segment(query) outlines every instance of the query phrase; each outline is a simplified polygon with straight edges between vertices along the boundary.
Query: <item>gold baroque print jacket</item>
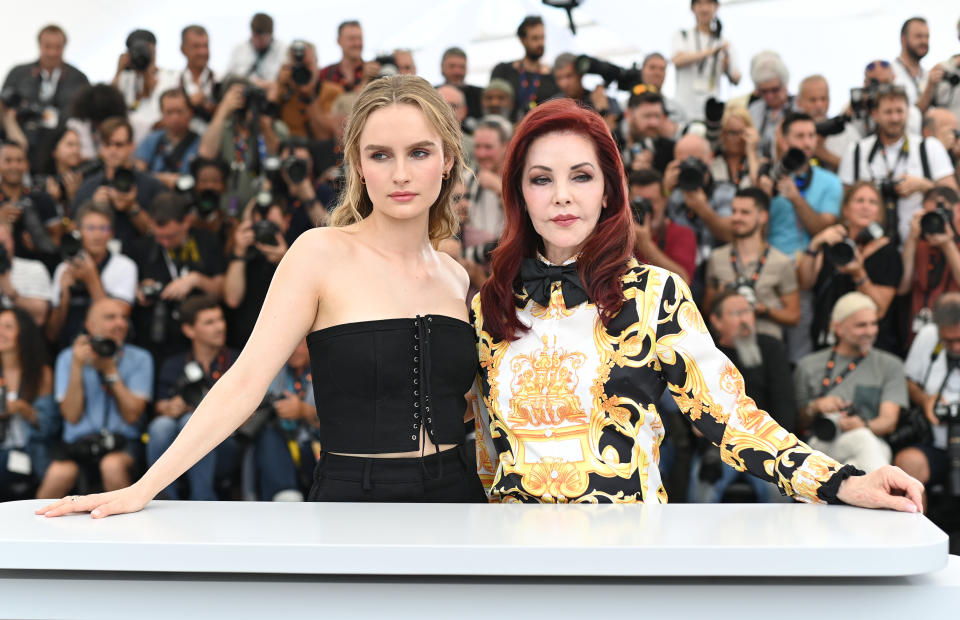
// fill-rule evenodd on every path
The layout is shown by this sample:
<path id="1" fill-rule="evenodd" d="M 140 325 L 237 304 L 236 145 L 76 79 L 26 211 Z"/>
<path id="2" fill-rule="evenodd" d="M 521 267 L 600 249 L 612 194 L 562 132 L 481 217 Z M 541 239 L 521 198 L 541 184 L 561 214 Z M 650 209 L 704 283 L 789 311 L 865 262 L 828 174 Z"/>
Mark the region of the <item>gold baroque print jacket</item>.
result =
<path id="1" fill-rule="evenodd" d="M 715 345 L 684 281 L 671 272 L 631 260 L 623 279 L 625 304 L 606 328 L 590 301 L 566 309 L 559 282 L 552 283 L 549 307 L 538 305 L 523 290 L 516 295 L 517 313 L 530 330 L 514 342 L 494 340 L 484 328 L 479 294 L 473 300 L 471 313 L 478 340 L 480 368 L 473 401 L 477 424 L 478 473 L 494 502 L 667 502 L 658 466 L 664 430 L 656 405 L 666 386 L 683 412 L 705 437 L 720 448 L 723 461 L 739 471 L 747 471 L 778 486 L 781 492 L 803 502 L 835 503 L 840 482 L 854 472 L 790 434 L 746 396 L 742 375 Z"/>

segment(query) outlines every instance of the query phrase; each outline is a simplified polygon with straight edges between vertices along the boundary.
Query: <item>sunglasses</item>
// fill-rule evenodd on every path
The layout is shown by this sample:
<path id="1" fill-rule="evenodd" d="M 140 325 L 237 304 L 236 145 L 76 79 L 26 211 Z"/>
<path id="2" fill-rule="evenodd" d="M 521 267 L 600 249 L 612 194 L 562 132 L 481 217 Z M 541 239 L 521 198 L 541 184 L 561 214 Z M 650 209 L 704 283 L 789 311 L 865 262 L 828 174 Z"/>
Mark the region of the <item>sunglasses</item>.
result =
<path id="1" fill-rule="evenodd" d="M 652 85 L 644 84 L 641 83 L 634 86 L 632 90 L 632 95 L 639 95 L 645 93 L 659 93 L 658 88 Z"/>
<path id="2" fill-rule="evenodd" d="M 877 68 L 888 68 L 891 66 L 889 61 L 884 60 L 877 61 L 873 61 L 866 65 L 865 71 L 871 71 Z"/>

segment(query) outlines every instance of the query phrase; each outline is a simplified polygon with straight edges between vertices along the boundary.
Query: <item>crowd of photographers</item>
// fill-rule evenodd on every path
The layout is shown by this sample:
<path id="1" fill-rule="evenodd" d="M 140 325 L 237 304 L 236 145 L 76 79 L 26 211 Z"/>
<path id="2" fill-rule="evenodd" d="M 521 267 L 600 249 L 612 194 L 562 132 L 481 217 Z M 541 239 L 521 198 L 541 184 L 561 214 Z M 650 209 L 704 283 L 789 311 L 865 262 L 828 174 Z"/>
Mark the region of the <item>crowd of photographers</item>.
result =
<path id="1" fill-rule="evenodd" d="M 674 271 L 687 281 L 719 345 L 744 376 L 746 391 L 784 427 L 838 458 L 868 470 L 893 462 L 927 484 L 933 497 L 960 497 L 960 207 L 957 163 L 960 158 L 960 56 L 924 67 L 930 28 L 921 17 L 904 22 L 898 58 L 871 60 L 839 116 L 828 118 L 830 87 L 821 75 L 806 76 L 792 95 L 787 65 L 774 51 L 750 58 L 751 96 L 722 102 L 723 83 L 743 80 L 735 45 L 723 36 L 716 0 L 692 0 L 693 26 L 677 31 L 670 55 L 653 52 L 629 70 L 592 57 L 564 53 L 544 64 L 545 30 L 540 17 L 526 17 L 516 30 L 524 57 L 497 64 L 485 86 L 466 84 L 467 55 L 456 46 L 443 53 L 438 90 L 462 125 L 471 170 L 454 192 L 460 232 L 440 245 L 468 269 L 472 295 L 489 275 L 488 263 L 504 225 L 500 177 L 514 126 L 532 106 L 554 97 L 571 97 L 602 115 L 622 150 L 640 260 Z M 176 71 L 156 67 L 156 36 L 143 29 L 129 34 L 112 83 L 90 85 L 82 72 L 64 61 L 67 33 L 52 24 L 39 32 L 39 60 L 11 69 L 0 92 L 0 416 L 0 500 L 124 487 L 168 447 L 205 393 L 230 366 L 251 332 L 277 263 L 302 231 L 326 224 L 343 179 L 342 137 L 356 94 L 367 82 L 392 73 L 417 73 L 413 52 L 399 49 L 366 61 L 361 23 L 345 21 L 335 31 L 343 57 L 323 67 L 311 42 L 274 40 L 272 18 L 259 12 L 250 23 L 250 37 L 235 47 L 223 77 L 209 68 L 209 35 L 201 25 L 186 26 L 180 40 L 186 68 Z M 261 407 L 236 433 L 163 492 L 167 498 L 302 500 L 319 450 L 309 356 L 303 343 L 276 378 Z M 745 480 L 697 436 L 667 394 L 659 405 L 668 431 L 662 463 L 672 501 L 774 500 L 769 489 Z M 677 78 L 673 98 L 661 92 L 671 62 Z M 600 85 L 587 89 L 583 77 L 600 75 Z"/>

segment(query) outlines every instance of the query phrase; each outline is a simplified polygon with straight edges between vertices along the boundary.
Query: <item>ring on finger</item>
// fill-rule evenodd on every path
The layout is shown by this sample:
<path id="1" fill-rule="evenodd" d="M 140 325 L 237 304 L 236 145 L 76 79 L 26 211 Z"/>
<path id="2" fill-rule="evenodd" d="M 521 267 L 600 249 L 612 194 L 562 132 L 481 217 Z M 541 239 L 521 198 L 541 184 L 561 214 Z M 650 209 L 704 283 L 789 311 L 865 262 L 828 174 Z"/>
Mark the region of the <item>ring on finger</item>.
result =
<path id="1" fill-rule="evenodd" d="M 71 496 L 69 498 L 71 502 L 76 503 L 79 501 L 79 496 L 75 495 Z"/>

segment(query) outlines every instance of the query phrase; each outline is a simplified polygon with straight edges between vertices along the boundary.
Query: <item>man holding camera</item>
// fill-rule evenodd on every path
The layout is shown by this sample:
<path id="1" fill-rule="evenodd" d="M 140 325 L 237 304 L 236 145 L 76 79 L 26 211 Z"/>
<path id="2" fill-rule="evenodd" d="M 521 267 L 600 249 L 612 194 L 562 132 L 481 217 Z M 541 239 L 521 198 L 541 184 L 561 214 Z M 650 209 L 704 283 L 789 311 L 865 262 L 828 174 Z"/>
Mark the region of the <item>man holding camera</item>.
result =
<path id="1" fill-rule="evenodd" d="M 933 108 L 942 108 L 950 110 L 956 118 L 960 118 L 960 54 L 955 54 L 946 60 L 934 66 L 929 72 L 927 79 L 927 87 L 930 91 L 930 98 L 929 105 Z M 960 37 L 960 20 L 957 24 L 958 39 Z"/>
<path id="2" fill-rule="evenodd" d="M 379 62 L 363 62 L 363 32 L 360 22 L 352 19 L 339 23 L 337 33 L 337 43 L 342 52 L 342 57 L 339 62 L 329 65 L 320 70 L 319 80 L 341 86 L 344 92 L 360 91 L 367 82 L 375 77 L 380 68 Z"/>
<path id="3" fill-rule="evenodd" d="M 929 27 L 925 19 L 921 17 L 913 17 L 908 19 L 903 23 L 900 33 L 901 52 L 891 65 L 895 75 L 894 83 L 903 87 L 906 91 L 910 105 L 915 105 L 924 112 L 929 105 L 931 94 L 927 78 L 927 73 L 919 63 L 926 56 L 929 50 Z"/>
<path id="4" fill-rule="evenodd" d="M 277 78 L 278 101 L 280 108 L 280 118 L 287 126 L 291 136 L 307 138 L 313 141 L 328 140 L 333 137 L 333 118 L 331 114 L 332 105 L 338 96 L 344 92 L 342 87 L 334 83 L 321 80 L 319 76 L 317 53 L 313 44 L 300 40 L 294 40 L 288 49 L 286 61 L 279 71 Z"/>
<path id="5" fill-rule="evenodd" d="M 154 127 L 161 118 L 159 98 L 160 94 L 179 85 L 178 78 L 174 71 L 156 67 L 156 36 L 148 30 L 138 29 L 130 33 L 126 40 L 126 50 L 120 55 L 112 85 L 123 94 L 128 110 L 127 117 L 133 129 L 132 140 L 137 145 Z"/>
<path id="6" fill-rule="evenodd" d="M 524 57 L 520 60 L 498 63 L 491 72 L 491 79 L 503 79 L 511 85 L 514 95 L 514 108 L 512 112 L 512 118 L 519 121 L 531 108 L 555 95 L 558 91 L 554 78 L 549 66 L 540 62 L 545 50 L 545 31 L 542 18 L 535 15 L 527 15 L 517 28 L 517 36 L 524 49 Z"/>
<path id="7" fill-rule="evenodd" d="M 50 165 L 50 157 L 55 144 L 57 129 L 65 123 L 70 104 L 78 91 L 89 84 L 87 76 L 78 69 L 62 59 L 67 40 L 66 33 L 59 26 L 51 24 L 42 28 L 38 35 L 39 59 L 33 62 L 16 66 L 7 74 L 0 92 L 2 103 L 21 119 L 30 147 L 30 167 L 34 172 L 44 170 Z"/>
<path id="8" fill-rule="evenodd" d="M 732 202 L 731 226 L 734 242 L 714 249 L 707 262 L 706 273 L 706 289 L 703 301 L 703 308 L 711 308 L 714 299 L 725 289 L 735 290 L 750 302 L 756 313 L 756 327 L 758 332 L 782 340 L 784 327 L 796 325 L 800 318 L 800 305 L 796 273 L 791 259 L 767 242 L 765 235 L 770 206 L 769 197 L 759 188 L 749 188 L 738 191 Z"/>
<path id="9" fill-rule="evenodd" d="M 151 174 L 169 189 L 174 189 L 181 175 L 189 174 L 192 161 L 196 158 L 200 139 L 199 135 L 191 129 L 192 108 L 186 92 L 179 88 L 168 90 L 161 94 L 160 101 L 163 128 L 152 132 L 139 144 L 134 155 L 134 169 Z"/>
<path id="10" fill-rule="evenodd" d="M 152 219 L 144 207 L 151 204 L 157 194 L 164 191 L 164 185 L 153 177 L 132 167 L 132 157 L 134 150 L 133 131 L 129 122 L 124 117 L 111 117 L 102 122 L 99 129 L 101 141 L 99 152 L 104 167 L 102 171 L 86 179 L 77 191 L 72 211 L 76 212 L 80 205 L 89 200 L 112 209 L 114 216 L 114 235 L 125 248 L 148 232 L 152 224 Z"/>
<path id="11" fill-rule="evenodd" d="M 960 121 L 953 112 L 945 108 L 930 108 L 924 116 L 922 128 L 923 138 L 934 137 L 940 141 L 947 151 L 953 165 L 960 163 Z M 955 178 L 960 179 L 960 175 L 955 171 Z"/>
<path id="12" fill-rule="evenodd" d="M 625 167 L 629 170 L 640 170 L 644 168 L 653 168 L 663 175 L 667 166 L 674 158 L 675 141 L 663 135 L 663 126 L 666 119 L 666 110 L 663 96 L 656 90 L 646 85 L 638 85 L 628 100 L 626 113 L 627 129 L 622 155 Z"/>
<path id="13" fill-rule="evenodd" d="M 56 255 L 55 240 L 59 238 L 61 227 L 61 218 L 58 213 L 55 201 L 43 190 L 30 188 L 24 185 L 24 180 L 28 167 L 26 150 L 19 144 L 11 142 L 0 143 L 0 220 L 12 224 L 14 228 L 15 254 L 22 257 L 40 260 L 50 267 L 56 263 Z"/>
<path id="14" fill-rule="evenodd" d="M 286 55 L 286 45 L 273 38 L 274 26 L 273 18 L 264 13 L 256 13 L 252 18 L 250 23 L 251 37 L 234 48 L 232 52 L 226 75 L 238 76 L 246 79 L 260 88 L 266 88 L 270 82 L 274 81 Z"/>
<path id="15" fill-rule="evenodd" d="M 329 218 L 328 211 L 317 195 L 313 170 L 314 162 L 309 143 L 304 139 L 295 137 L 284 141 L 281 145 L 279 153 L 280 165 L 279 175 L 274 174 L 271 180 L 271 195 L 281 198 L 285 204 L 284 213 L 287 224 L 282 229 L 287 244 L 291 244 L 304 232 L 313 228 L 326 225 Z"/>
<path id="16" fill-rule="evenodd" d="M 925 326 L 918 332 L 907 356 L 905 367 L 910 402 L 921 409 L 932 430 L 932 440 L 901 449 L 895 456 L 894 464 L 927 486 L 950 482 L 950 495 L 960 495 L 960 471 L 957 467 L 960 461 L 953 461 L 958 457 L 950 454 L 949 440 L 960 436 L 960 345 L 960 292 L 950 292 L 942 295 L 937 301 L 933 310 L 932 323 Z"/>
<path id="17" fill-rule="evenodd" d="M 493 239 L 499 239 L 504 224 L 504 214 L 501 195 L 502 185 L 502 172 L 508 144 L 512 134 L 512 128 L 507 120 L 501 117 L 489 116 L 481 120 L 474 133 L 474 158 L 477 164 L 476 175 L 469 175 L 467 181 L 467 196 L 470 204 L 469 213 L 469 222 L 472 227 L 483 231 Z"/>
<path id="18" fill-rule="evenodd" d="M 88 201 L 78 210 L 76 218 L 79 235 L 79 243 L 74 235 L 65 237 L 61 250 L 64 259 L 54 271 L 50 302 L 52 310 L 46 330 L 47 338 L 61 349 L 69 346 L 83 329 L 85 319 L 91 306 L 101 300 L 109 298 L 120 300 L 131 306 L 135 300 L 137 284 L 137 266 L 129 257 L 111 252 L 109 246 L 113 236 L 113 215 L 109 207 Z"/>
<path id="19" fill-rule="evenodd" d="M 587 93 L 582 84 L 582 75 L 578 72 L 576 62 L 577 56 L 570 53 L 563 53 L 558 55 L 554 62 L 553 75 L 556 86 L 564 96 L 575 100 L 581 105 L 592 109 L 602 116 L 611 131 L 615 130 L 621 114 L 618 102 L 611 97 L 607 96 L 605 87 L 601 84 L 595 87 L 593 91 Z"/>
<path id="20" fill-rule="evenodd" d="M 943 294 L 950 291 L 960 291 L 960 248 L 957 244 L 958 234 L 960 230 L 960 198 L 955 190 L 945 187 L 937 187 L 925 192 L 923 199 L 923 207 L 915 213 L 910 222 L 910 230 L 902 248 L 903 275 L 897 291 L 900 295 L 911 294 L 910 313 L 912 325 L 909 335 L 910 339 L 933 320 L 932 304 Z"/>
<path id="21" fill-rule="evenodd" d="M 832 309 L 831 326 L 836 338 L 836 345 L 807 355 L 799 360 L 794 375 L 794 380 L 800 424 L 811 436 L 808 442 L 814 449 L 823 451 L 868 472 L 890 463 L 891 449 L 882 438 L 896 429 L 901 408 L 907 406 L 907 392 L 903 362 L 895 356 L 875 348 L 878 316 L 875 302 L 865 294 L 854 291 L 841 297 Z"/>
<path id="22" fill-rule="evenodd" d="M 153 359 L 148 351 L 126 343 L 129 307 L 124 301 L 106 298 L 90 306 L 85 324 L 88 334 L 79 335 L 71 347 L 63 350 L 57 358 L 54 374 L 55 393 L 64 422 L 61 443 L 51 449 L 51 463 L 37 494 L 37 498 L 55 498 L 64 496 L 75 486 L 81 467 L 87 475 L 86 484 L 91 487 L 98 472 L 105 492 L 129 486 L 133 480 L 132 469 L 143 461 L 140 421 L 153 392 Z"/>
<path id="23" fill-rule="evenodd" d="M 775 144 L 778 128 L 787 113 L 793 109 L 794 97 L 788 94 L 787 85 L 789 81 L 789 73 L 785 65 L 778 55 L 771 52 L 758 54 L 751 62 L 751 77 L 759 98 L 749 104 L 748 109 L 760 138 L 758 145 L 758 156 L 773 159 L 776 154 Z"/>
<path id="24" fill-rule="evenodd" d="M 225 346 L 227 328 L 223 313 L 216 298 L 208 295 L 198 295 L 184 301 L 180 308 L 181 331 L 190 342 L 189 351 L 166 358 L 161 366 L 157 379 L 155 411 L 157 415 L 149 424 L 147 432 L 149 439 L 146 447 L 147 467 L 152 466 L 173 442 L 189 420 L 192 412 L 205 394 L 230 367 L 237 357 L 237 352 Z M 239 449 L 232 438 L 228 438 L 189 469 L 185 475 L 189 483 L 191 500 L 210 501 L 218 499 L 215 490 L 215 477 L 228 475 L 236 469 L 239 462 Z M 181 499 L 177 480 L 164 490 L 167 499 Z"/>
<path id="25" fill-rule="evenodd" d="M 193 227 L 184 199 L 170 192 L 157 195 L 152 206 L 156 222 L 150 237 L 139 241 L 131 248 L 130 255 L 137 264 L 140 280 L 137 295 L 137 305 L 133 314 L 136 340 L 161 359 L 183 351 L 189 344 L 180 332 L 180 325 L 176 315 L 180 303 L 193 294 L 206 293 L 218 299 L 222 296 L 224 277 L 223 250 L 216 236 L 209 231 Z"/>
<path id="26" fill-rule="evenodd" d="M 37 260 L 27 259 L 15 256 L 13 226 L 6 222 L 0 222 L 0 297 L 3 307 L 19 307 L 29 312 L 35 323 L 42 329 L 46 322 L 50 302 L 51 286 L 50 275 L 43 263 Z"/>
<path id="27" fill-rule="evenodd" d="M 883 198 L 887 233 L 900 242 L 908 237 L 912 215 L 921 208 L 923 193 L 937 185 L 957 189 L 953 166 L 944 146 L 934 138 L 922 139 L 919 135 L 906 133 L 908 98 L 903 88 L 886 86 L 879 89 L 875 95 L 872 116 L 877 128 L 876 133 L 860 140 L 849 147 L 842 160 L 838 175 L 846 188 L 861 179 L 872 181 L 879 187 Z"/>
<path id="28" fill-rule="evenodd" d="M 641 83 L 655 87 L 663 98 L 667 119 L 663 127 L 663 136 L 673 136 L 677 134 L 679 129 L 685 126 L 687 118 L 684 112 L 674 99 L 669 98 L 662 94 L 668 63 L 667 59 L 660 52 L 652 52 L 644 58 L 641 68 Z"/>
<path id="29" fill-rule="evenodd" d="M 694 233 L 689 227 L 678 224 L 666 217 L 667 201 L 663 191 L 662 177 L 657 171 L 651 168 L 630 171 L 628 175 L 629 197 L 635 223 L 636 245 L 640 261 L 677 273 L 689 285 L 695 272 L 697 247 Z"/>
<path id="30" fill-rule="evenodd" d="M 821 75 L 811 75 L 800 81 L 795 102 L 795 109 L 810 116 L 817 125 L 817 145 L 813 154 L 821 168 L 835 172 L 838 168 L 842 157 L 848 145 L 858 140 L 862 137 L 848 117 L 842 115 L 829 120 L 827 116 L 830 104 L 830 94 L 828 81 Z M 842 123 L 842 127 L 835 127 L 828 132 L 826 127 L 831 123 Z"/>
<path id="31" fill-rule="evenodd" d="M 266 206 L 252 205 L 234 231 L 232 250 L 224 279 L 223 295 L 224 303 L 228 309 L 229 326 L 228 337 L 230 345 L 237 348 L 242 348 L 251 334 L 277 266 L 287 251 L 288 245 L 285 239 L 291 220 L 277 201 Z"/>
<path id="32" fill-rule="evenodd" d="M 203 26 L 193 24 L 185 27 L 181 32 L 181 52 L 187 61 L 187 66 L 179 75 L 179 87 L 185 94 L 191 113 L 190 128 L 198 134 L 202 134 L 216 107 L 215 96 L 216 83 L 214 74 L 209 65 L 209 35 Z M 163 102 L 161 93 L 161 112 Z"/>

